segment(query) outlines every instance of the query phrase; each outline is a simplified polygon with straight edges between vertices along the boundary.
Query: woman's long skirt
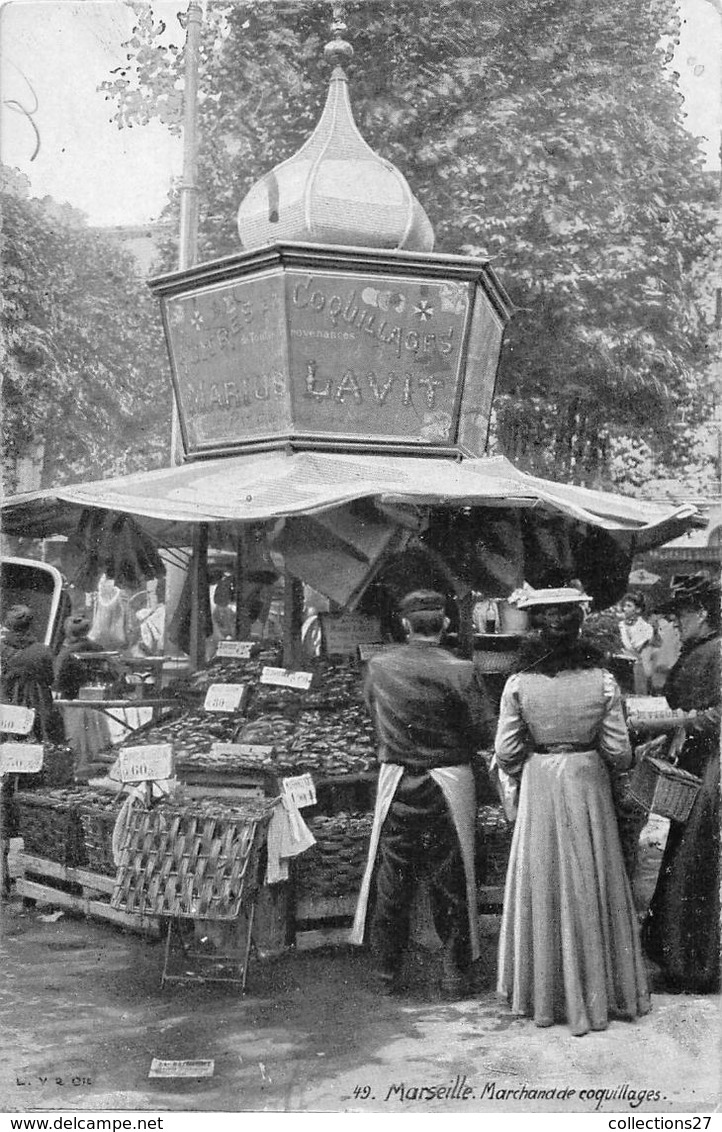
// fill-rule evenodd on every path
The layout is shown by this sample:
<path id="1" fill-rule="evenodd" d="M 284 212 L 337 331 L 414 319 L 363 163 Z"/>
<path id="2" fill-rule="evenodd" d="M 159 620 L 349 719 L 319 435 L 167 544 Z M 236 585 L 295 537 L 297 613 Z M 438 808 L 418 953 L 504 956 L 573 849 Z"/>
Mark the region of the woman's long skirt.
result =
<path id="1" fill-rule="evenodd" d="M 649 994 L 632 895 L 621 852 L 608 773 L 596 751 L 533 754 L 526 762 L 522 775 L 519 808 L 508 867 L 499 948 L 498 991 L 516 1014 L 533 1017 L 539 1027 L 567 1020 L 574 1035 L 605 1029 L 610 1018 L 634 1019 L 650 1010 Z"/>

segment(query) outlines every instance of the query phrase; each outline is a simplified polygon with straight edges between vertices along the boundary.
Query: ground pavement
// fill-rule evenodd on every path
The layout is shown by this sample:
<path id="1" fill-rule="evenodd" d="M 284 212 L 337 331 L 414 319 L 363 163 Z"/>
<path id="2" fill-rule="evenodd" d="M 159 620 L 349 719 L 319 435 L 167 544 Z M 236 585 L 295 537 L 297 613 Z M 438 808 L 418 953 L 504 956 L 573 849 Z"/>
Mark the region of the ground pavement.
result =
<path id="1" fill-rule="evenodd" d="M 653 995 L 653 1013 L 633 1024 L 613 1022 L 607 1031 L 575 1039 L 563 1025 L 540 1030 L 527 1020 L 512 1018 L 493 995 L 495 928 L 489 920 L 473 996 L 456 1004 L 442 1001 L 438 992 L 438 958 L 422 950 L 411 956 L 409 992 L 401 998 L 379 998 L 371 983 L 367 955 L 349 947 L 287 953 L 279 959 L 252 963 L 245 997 L 235 989 L 178 985 L 160 990 L 164 947 L 110 927 L 65 915 L 54 919 L 48 907 L 24 908 L 17 899 L 5 904 L 0 952 L 3 1023 L 0 1029 L 0 1110 L 7 1112 L 133 1110 L 162 1111 L 577 1112 L 712 1112 L 720 1100 L 719 1062 L 720 996 Z M 214 1076 L 200 1079 L 148 1079 L 151 1060 L 213 1059 Z M 659 855 L 659 843 L 643 856 L 642 874 Z"/>

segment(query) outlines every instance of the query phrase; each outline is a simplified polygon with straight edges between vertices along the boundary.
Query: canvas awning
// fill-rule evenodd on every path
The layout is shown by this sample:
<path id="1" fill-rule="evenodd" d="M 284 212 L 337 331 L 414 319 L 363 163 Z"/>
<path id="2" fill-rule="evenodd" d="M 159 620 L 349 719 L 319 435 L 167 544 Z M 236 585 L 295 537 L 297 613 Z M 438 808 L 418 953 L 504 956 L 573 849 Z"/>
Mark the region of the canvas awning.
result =
<path id="1" fill-rule="evenodd" d="M 474 506 L 541 509 L 608 532 L 630 554 L 653 548 L 705 522 L 692 504 L 675 508 L 534 477 L 521 472 L 503 457 L 458 460 L 435 458 L 275 451 L 225 457 L 111 479 L 67 485 L 7 498 L 2 505 L 3 531 L 8 535 L 39 538 L 74 533 L 82 511 L 96 509 L 128 514 L 162 547 L 190 545 L 193 527 L 200 522 L 232 528 L 240 524 L 317 514 L 363 498 L 387 505 Z"/>

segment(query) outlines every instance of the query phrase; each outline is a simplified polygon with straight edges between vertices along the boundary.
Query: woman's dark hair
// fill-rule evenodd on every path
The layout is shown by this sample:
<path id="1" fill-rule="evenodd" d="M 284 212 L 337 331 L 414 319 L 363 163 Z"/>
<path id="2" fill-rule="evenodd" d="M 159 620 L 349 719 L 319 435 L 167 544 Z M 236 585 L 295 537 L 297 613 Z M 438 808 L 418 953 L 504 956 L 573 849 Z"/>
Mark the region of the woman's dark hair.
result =
<path id="1" fill-rule="evenodd" d="M 577 636 L 584 620 L 584 612 L 580 605 L 576 604 L 558 606 L 542 606 L 530 608 L 530 618 L 532 627 L 539 629 L 543 634 L 546 628 L 546 614 L 551 609 L 559 610 L 560 618 L 554 630 L 555 634 L 573 638 Z"/>
<path id="2" fill-rule="evenodd" d="M 422 636 L 432 637 L 441 633 L 444 627 L 445 610 L 416 610 L 409 612 L 404 615 L 410 626 L 413 633 Z"/>

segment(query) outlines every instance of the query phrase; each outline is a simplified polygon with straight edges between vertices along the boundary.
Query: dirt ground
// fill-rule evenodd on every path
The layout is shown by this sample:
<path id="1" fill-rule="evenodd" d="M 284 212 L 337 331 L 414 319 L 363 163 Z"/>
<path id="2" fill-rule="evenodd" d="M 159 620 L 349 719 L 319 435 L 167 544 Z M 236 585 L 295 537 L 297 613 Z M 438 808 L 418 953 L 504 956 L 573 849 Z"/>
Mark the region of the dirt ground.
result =
<path id="1" fill-rule="evenodd" d="M 380 998 L 371 983 L 366 953 L 346 947 L 292 951 L 275 960 L 251 961 L 247 993 L 223 986 L 176 985 L 160 990 L 164 945 L 66 914 L 49 920 L 50 907 L 25 908 L 17 898 L 4 905 L 0 945 L 3 1024 L 0 1034 L 0 1108 L 3 1112 L 134 1110 L 146 1111 L 361 1112 L 503 1112 L 708 1113 L 718 1110 L 720 1098 L 720 1000 L 718 996 L 653 995 L 653 1013 L 633 1024 L 614 1021 L 606 1031 L 575 1039 L 563 1025 L 539 1030 L 530 1021 L 513 1018 L 494 998 L 495 921 L 488 920 L 473 996 L 457 1003 L 442 1002 L 438 992 L 438 960 L 433 952 L 417 950 L 409 960 L 410 990 L 400 998 Z M 191 1079 L 149 1079 L 151 1060 L 213 1059 L 213 1077 Z M 642 855 L 638 901 L 645 900 L 659 858 L 660 840 L 653 829 Z"/>

